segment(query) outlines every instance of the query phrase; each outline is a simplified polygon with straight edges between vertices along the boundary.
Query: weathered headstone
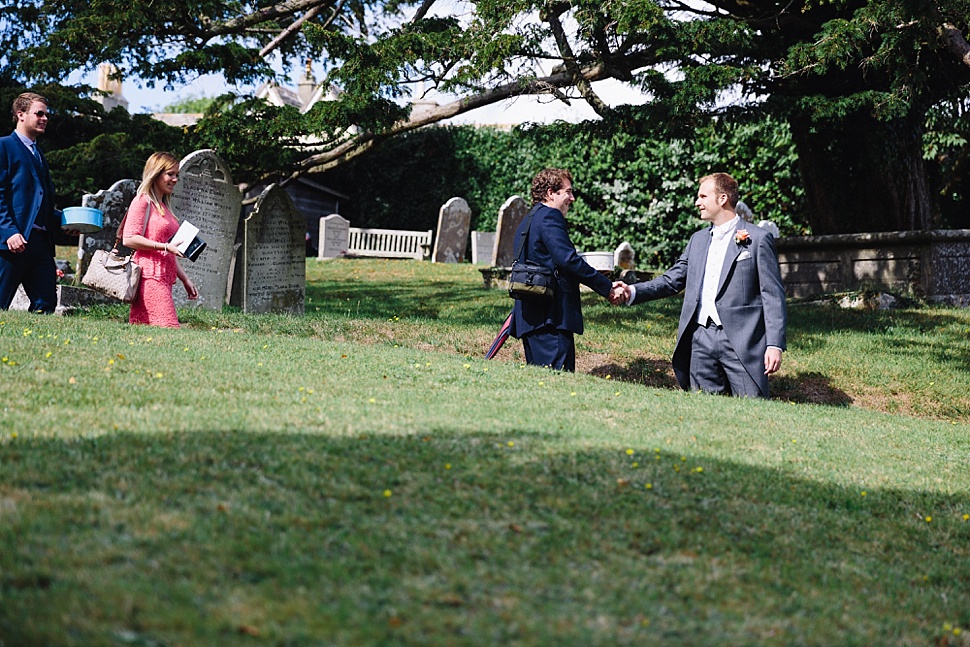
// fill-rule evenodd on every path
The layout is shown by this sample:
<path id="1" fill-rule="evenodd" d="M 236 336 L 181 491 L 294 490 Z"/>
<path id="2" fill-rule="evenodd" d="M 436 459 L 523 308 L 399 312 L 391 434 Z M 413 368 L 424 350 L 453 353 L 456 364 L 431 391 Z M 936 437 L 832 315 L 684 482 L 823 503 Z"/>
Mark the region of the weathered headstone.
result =
<path id="1" fill-rule="evenodd" d="M 774 222 L 766 220 L 762 220 L 757 223 L 758 227 L 767 231 L 777 240 L 780 236 L 780 231 L 778 227 Z"/>
<path id="2" fill-rule="evenodd" d="M 754 216 L 753 212 L 749 206 L 743 201 L 739 201 L 736 206 L 736 212 L 741 218 L 744 222 L 754 223 Z"/>
<path id="3" fill-rule="evenodd" d="M 493 253 L 496 234 L 492 232 L 473 231 L 471 235 L 472 249 L 472 264 L 485 264 L 490 262 Z"/>
<path id="4" fill-rule="evenodd" d="M 349 245 L 349 221 L 338 214 L 332 214 L 319 219 L 319 232 L 318 259 L 326 259 L 346 256 Z"/>
<path id="5" fill-rule="evenodd" d="M 78 257 L 75 285 L 79 285 L 94 253 L 98 249 L 109 250 L 113 248 L 118 228 L 137 192 L 138 182 L 132 179 L 118 180 L 108 189 L 99 191 L 95 194 L 82 195 L 81 206 L 100 209 L 103 214 L 103 222 L 101 231 L 79 236 Z M 131 251 L 123 247 L 119 251 L 126 254 Z"/>
<path id="6" fill-rule="evenodd" d="M 614 252 L 614 266 L 619 268 L 624 271 L 636 269 L 636 254 L 629 242 L 625 241 L 618 246 Z"/>
<path id="7" fill-rule="evenodd" d="M 270 184 L 257 199 L 253 210 L 243 223 L 243 242 L 235 267 L 231 304 L 242 308 L 244 313 L 278 313 L 302 315 L 305 310 L 306 263 L 305 256 L 305 220 L 286 191 L 276 184 Z"/>
<path id="8" fill-rule="evenodd" d="M 464 260 L 470 228 L 471 216 L 471 210 L 465 199 L 458 197 L 453 197 L 442 206 L 439 212 L 438 227 L 431 262 L 458 263 Z"/>
<path id="9" fill-rule="evenodd" d="M 512 196 L 500 207 L 496 229 L 496 236 L 491 263 L 492 267 L 511 267 L 514 257 L 514 240 L 516 230 L 529 211 L 529 205 L 519 196 Z"/>
<path id="10" fill-rule="evenodd" d="M 180 162 L 180 179 L 172 195 L 172 209 L 179 221 L 187 221 L 199 228 L 199 235 L 208 245 L 196 262 L 181 259 L 180 264 L 196 286 L 199 296 L 198 301 L 189 301 L 182 290 L 174 290 L 176 305 L 194 305 L 220 311 L 226 301 L 230 268 L 234 253 L 233 246 L 239 224 L 242 195 L 232 182 L 231 175 L 225 163 L 213 150 L 206 149 L 192 152 Z"/>

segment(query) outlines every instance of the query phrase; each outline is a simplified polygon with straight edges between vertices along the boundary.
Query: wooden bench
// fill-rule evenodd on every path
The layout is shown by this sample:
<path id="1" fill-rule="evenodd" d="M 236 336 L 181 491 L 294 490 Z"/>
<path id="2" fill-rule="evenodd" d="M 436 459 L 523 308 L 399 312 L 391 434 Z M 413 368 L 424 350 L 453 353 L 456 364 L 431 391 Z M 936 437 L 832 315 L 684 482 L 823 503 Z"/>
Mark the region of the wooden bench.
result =
<path id="1" fill-rule="evenodd" d="M 388 258 L 412 258 L 418 260 L 430 258 L 432 235 L 432 230 L 420 231 L 377 229 L 349 227 L 348 256 Z"/>

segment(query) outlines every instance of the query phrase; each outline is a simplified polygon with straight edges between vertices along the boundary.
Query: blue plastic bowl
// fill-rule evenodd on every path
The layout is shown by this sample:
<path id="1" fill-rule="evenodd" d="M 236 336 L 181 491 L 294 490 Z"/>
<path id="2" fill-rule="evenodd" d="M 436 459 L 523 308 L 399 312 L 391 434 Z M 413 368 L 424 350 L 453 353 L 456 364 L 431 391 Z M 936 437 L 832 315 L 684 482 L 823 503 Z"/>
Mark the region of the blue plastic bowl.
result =
<path id="1" fill-rule="evenodd" d="M 77 231 L 83 233 L 93 233 L 101 230 L 103 225 L 103 214 L 101 210 L 89 207 L 69 207 L 62 210 L 62 224 L 63 228 Z"/>

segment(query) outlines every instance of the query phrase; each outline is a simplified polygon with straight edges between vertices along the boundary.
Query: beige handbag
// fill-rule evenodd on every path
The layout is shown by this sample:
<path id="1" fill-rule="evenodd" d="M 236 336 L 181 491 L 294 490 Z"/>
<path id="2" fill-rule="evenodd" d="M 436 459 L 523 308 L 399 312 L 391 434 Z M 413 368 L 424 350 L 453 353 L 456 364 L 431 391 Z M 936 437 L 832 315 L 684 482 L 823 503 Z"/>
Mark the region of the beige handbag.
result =
<path id="1" fill-rule="evenodd" d="M 132 255 L 120 256 L 118 250 L 121 245 L 121 239 L 125 222 L 128 214 L 126 213 L 117 230 L 114 246 L 111 251 L 101 250 L 96 250 L 81 281 L 82 284 L 108 296 L 118 299 L 126 303 L 133 301 L 137 293 L 141 277 L 141 267 L 134 262 Z M 149 203 L 146 212 L 144 227 L 142 234 L 144 237 L 150 215 L 151 204 Z"/>

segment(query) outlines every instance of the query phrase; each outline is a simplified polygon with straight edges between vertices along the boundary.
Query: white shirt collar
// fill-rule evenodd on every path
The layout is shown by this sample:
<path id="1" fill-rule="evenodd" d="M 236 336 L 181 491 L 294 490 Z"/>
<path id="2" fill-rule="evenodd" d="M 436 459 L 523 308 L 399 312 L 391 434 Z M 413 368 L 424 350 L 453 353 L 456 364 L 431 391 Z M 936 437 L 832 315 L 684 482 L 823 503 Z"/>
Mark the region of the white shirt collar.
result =
<path id="1" fill-rule="evenodd" d="M 720 239 L 727 235 L 727 233 L 735 229 L 739 221 L 739 217 L 737 216 L 727 222 L 712 228 L 712 234 L 716 239 Z"/>

